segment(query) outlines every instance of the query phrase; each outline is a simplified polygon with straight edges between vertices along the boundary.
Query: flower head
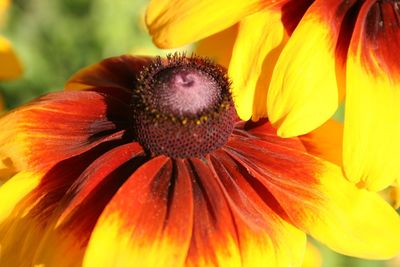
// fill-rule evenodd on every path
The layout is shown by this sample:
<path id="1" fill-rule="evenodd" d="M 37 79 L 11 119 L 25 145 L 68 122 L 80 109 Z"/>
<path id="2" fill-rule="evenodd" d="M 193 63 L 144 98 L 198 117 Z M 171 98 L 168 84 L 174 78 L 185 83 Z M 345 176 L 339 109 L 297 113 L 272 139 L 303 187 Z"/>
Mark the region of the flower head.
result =
<path id="1" fill-rule="evenodd" d="M 206 52 L 225 62 L 230 60 L 229 73 L 233 81 L 233 89 L 238 115 L 245 120 L 252 118 L 256 120 L 267 115 L 272 124 L 277 127 L 279 136 L 290 137 L 307 133 L 319 127 L 333 115 L 345 97 L 345 121 L 343 145 L 343 163 L 347 178 L 363 187 L 374 190 L 379 190 L 389 185 L 400 176 L 399 163 L 400 135 L 400 59 L 400 2 L 375 0 L 359 1 L 295 0 L 265 1 L 171 1 L 166 5 L 157 0 L 152 0 L 147 13 L 147 23 L 156 45 L 170 48 L 205 38 L 208 48 Z M 204 53 L 204 45 L 199 47 Z"/>
<path id="2" fill-rule="evenodd" d="M 0 266 L 29 266 L 42 264 L 46 266 L 171 266 L 300 266 L 304 253 L 306 232 L 335 250 L 350 255 L 375 259 L 391 257 L 399 252 L 400 219 L 394 210 L 375 193 L 359 189 L 344 179 L 338 166 L 307 153 L 299 138 L 280 139 L 268 121 L 245 122 L 235 119 L 228 81 L 222 68 L 204 59 L 177 56 L 162 60 L 143 57 L 123 56 L 108 59 L 80 71 L 67 84 L 67 91 L 47 95 L 12 111 L 0 119 L 0 178 L 5 182 L 0 188 Z"/>
<path id="3" fill-rule="evenodd" d="M 15 78 L 19 76 L 22 72 L 22 68 L 16 55 L 12 47 L 10 42 L 4 37 L 0 35 L 0 80 L 6 80 Z M 0 28 L 1 30 L 2 23 L 5 18 L 5 14 L 10 4 L 10 0 L 0 0 Z"/>

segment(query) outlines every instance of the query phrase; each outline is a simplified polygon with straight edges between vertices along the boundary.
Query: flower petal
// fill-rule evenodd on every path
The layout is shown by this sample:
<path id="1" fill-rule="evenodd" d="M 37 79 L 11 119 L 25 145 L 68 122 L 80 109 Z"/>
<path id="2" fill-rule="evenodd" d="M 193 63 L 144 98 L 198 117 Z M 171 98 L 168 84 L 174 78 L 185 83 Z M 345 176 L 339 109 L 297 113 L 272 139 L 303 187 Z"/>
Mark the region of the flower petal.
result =
<path id="1" fill-rule="evenodd" d="M 89 199 L 91 195 L 95 195 L 95 191 L 100 190 L 105 186 L 106 179 L 112 181 L 112 185 L 108 185 L 108 191 L 112 186 L 116 186 L 117 182 L 117 177 L 126 176 L 121 173 L 116 174 L 118 168 L 124 169 L 123 173 L 133 173 L 138 163 L 129 161 L 133 159 L 136 161 L 142 162 L 144 160 L 138 160 L 138 157 L 144 157 L 144 150 L 138 143 L 132 142 L 115 148 L 103 155 L 90 165 L 74 183 L 66 194 L 64 198 L 67 204 L 62 213 L 56 225 L 61 225 L 72 216 L 76 216 L 77 209 L 82 209 L 81 206 Z M 101 195 L 104 201 L 104 192 Z M 121 166 L 123 165 L 130 165 L 128 166 Z"/>
<path id="2" fill-rule="evenodd" d="M 267 99 L 268 117 L 275 126 L 279 127 L 278 134 L 285 137 L 297 136 L 308 132 L 320 126 L 333 115 L 337 108 L 339 101 L 338 84 L 337 80 L 341 74 L 341 65 L 336 64 L 335 54 L 342 21 L 351 5 L 342 1 L 320 1 L 314 1 L 293 33 L 277 62 L 272 78 Z"/>
<path id="3" fill-rule="evenodd" d="M 238 161 L 248 168 L 249 173 L 255 177 L 269 191 L 279 204 L 275 209 L 282 208 L 287 215 L 287 220 L 333 249 L 343 254 L 372 259 L 385 259 L 393 256 L 400 251 L 400 245 L 397 241 L 400 237 L 400 219 L 395 210 L 376 194 L 356 187 L 345 179 L 339 167 L 315 157 L 282 144 L 276 144 L 260 140 L 249 139 L 245 137 L 234 137 L 228 144 L 228 153 Z M 375 220 L 378 213 L 380 220 Z"/>
<path id="4" fill-rule="evenodd" d="M 329 161 L 339 166 L 343 165 L 342 164 L 342 153 L 343 131 L 343 124 L 340 123 L 332 119 L 330 119 L 321 126 L 309 133 L 305 135 L 299 137 L 299 138 L 305 147 L 308 153 Z"/>
<path id="5" fill-rule="evenodd" d="M 84 152 L 104 142 L 114 140 L 121 140 L 124 134 L 123 127 L 128 121 L 128 106 L 110 96 L 106 96 L 93 92 L 64 92 L 51 94 L 36 100 L 15 110 L 0 118 L 0 123 L 4 129 L 0 134 L 0 173 L 7 174 L 14 173 L 19 170 L 42 170 L 47 169 L 56 163 Z M 2 180 L 10 177 L 0 177 Z"/>
<path id="6" fill-rule="evenodd" d="M 189 0 L 174 0 L 170 1 L 160 0 L 154 0 L 150 2 L 146 15 L 146 23 L 155 44 L 162 48 L 172 48 L 182 46 L 186 44 L 194 42 L 221 31 L 235 24 L 242 18 L 260 10 L 265 6 L 268 1 L 248 0 L 250 1 L 232 0 L 222 0 L 218 1 L 206 0 L 201 1 Z"/>
<path id="7" fill-rule="evenodd" d="M 141 166 L 120 189 L 108 205 L 100 218 L 91 237 L 84 261 L 84 266 L 126 266 L 138 264 L 145 266 L 181 266 L 185 260 L 187 249 L 189 245 L 193 221 L 193 205 L 192 192 L 189 174 L 181 161 L 178 161 L 176 167 L 172 164 L 171 160 L 164 156 L 159 156 Z"/>
<path id="8" fill-rule="evenodd" d="M 347 64 L 347 89 L 344 134 L 344 166 L 347 177 L 352 181 L 371 190 L 380 190 L 391 184 L 396 178 L 400 177 L 400 138 L 400 60 L 400 29 L 399 20 L 400 14 L 398 3 L 389 1 L 366 1 L 361 8 L 351 42 Z"/>
<path id="9" fill-rule="evenodd" d="M 12 47 L 10 42 L 6 39 L 4 37 L 0 36 L 0 80 L 5 80 L 18 78 L 17 77 L 22 74 L 22 67 Z"/>
<path id="10" fill-rule="evenodd" d="M 134 89 L 137 82 L 136 78 L 140 71 L 146 66 L 152 62 L 152 57 L 136 56 L 124 55 L 122 56 L 109 58 L 97 63 L 82 69 L 71 77 L 65 85 L 65 90 L 81 90 L 99 88 L 111 88 L 114 90 L 119 89 L 129 92 L 129 89 Z"/>
<path id="11" fill-rule="evenodd" d="M 272 70 L 286 41 L 286 37 L 283 25 L 281 21 L 281 14 L 277 10 L 267 10 L 258 12 L 245 18 L 240 22 L 238 34 L 232 54 L 232 59 L 229 68 L 229 75 L 233 81 L 233 93 L 237 112 L 242 120 L 248 120 L 253 116 L 254 120 L 266 116 L 266 100 L 267 90 L 272 73 Z M 262 84 L 257 85 L 261 72 L 263 77 Z"/>
<path id="12" fill-rule="evenodd" d="M 209 58 L 223 66 L 227 69 L 229 65 L 231 59 L 233 46 L 235 42 L 238 30 L 238 25 L 236 24 L 222 31 L 208 37 L 200 41 L 197 46 L 195 50 L 196 54 L 200 56 L 204 56 Z"/>

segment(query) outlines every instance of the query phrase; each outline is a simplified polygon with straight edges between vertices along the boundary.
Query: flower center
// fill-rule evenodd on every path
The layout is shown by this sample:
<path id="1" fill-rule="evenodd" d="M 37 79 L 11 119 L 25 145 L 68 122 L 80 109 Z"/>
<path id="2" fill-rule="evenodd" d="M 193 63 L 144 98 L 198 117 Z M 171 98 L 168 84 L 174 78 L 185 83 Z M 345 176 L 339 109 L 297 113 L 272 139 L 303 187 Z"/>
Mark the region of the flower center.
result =
<path id="1" fill-rule="evenodd" d="M 158 93 L 159 97 L 156 101 L 160 110 L 172 113 L 179 116 L 186 115 L 194 115 L 207 109 L 211 105 L 217 105 L 220 95 L 220 90 L 216 81 L 210 76 L 195 69 L 190 69 L 186 67 L 177 67 L 179 68 L 167 69 L 157 74 L 156 78 L 157 82 L 153 89 Z"/>
<path id="2" fill-rule="evenodd" d="M 230 84 L 224 70 L 219 66 L 205 59 L 197 57 L 187 57 L 175 54 L 164 59 L 156 58 L 154 62 L 140 73 L 138 80 L 138 85 L 133 96 L 133 119 L 137 138 L 143 147 L 155 155 L 163 154 L 175 158 L 183 158 L 203 156 L 220 147 L 226 143 L 233 129 L 236 114 L 230 91 Z"/>

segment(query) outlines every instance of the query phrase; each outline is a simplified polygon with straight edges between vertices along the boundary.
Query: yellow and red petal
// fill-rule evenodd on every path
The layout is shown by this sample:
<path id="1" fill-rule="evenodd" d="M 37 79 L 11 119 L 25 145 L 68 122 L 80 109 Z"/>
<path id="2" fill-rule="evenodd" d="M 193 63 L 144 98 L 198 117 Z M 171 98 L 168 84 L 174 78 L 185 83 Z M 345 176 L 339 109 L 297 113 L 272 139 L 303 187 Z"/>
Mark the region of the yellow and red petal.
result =
<path id="1" fill-rule="evenodd" d="M 246 173 L 245 167 L 238 165 L 238 163 L 224 152 L 217 152 L 208 158 L 208 162 L 215 174 L 216 180 L 219 183 L 224 196 L 229 205 L 235 223 L 238 242 L 240 249 L 241 259 L 243 266 L 300 266 L 303 260 L 306 238 L 304 234 L 282 218 L 274 209 L 275 202 L 271 199 L 267 203 L 262 196 L 267 193 L 259 185 L 254 177 L 249 177 Z"/>
<path id="2" fill-rule="evenodd" d="M 337 81 L 341 79 L 343 65 L 336 64 L 337 42 L 342 24 L 352 4 L 347 1 L 318 1 L 314 2 L 307 11 L 291 36 L 276 64 L 269 89 L 267 100 L 268 116 L 272 123 L 278 127 L 278 134 L 285 137 L 298 136 L 309 132 L 320 126 L 333 115 L 338 106 L 340 95 L 338 91 L 343 89 Z"/>
<path id="3" fill-rule="evenodd" d="M 138 143 L 134 142 L 119 146 L 105 153 L 99 157 L 84 170 L 78 178 L 70 177 L 75 180 L 66 192 L 63 188 L 58 189 L 63 191 L 61 200 L 56 200 L 57 207 L 46 227 L 47 231 L 39 244 L 38 250 L 35 254 L 34 262 L 40 262 L 50 266 L 71 266 L 71 260 L 76 265 L 81 265 L 83 258 L 85 248 L 89 240 L 92 231 L 101 213 L 106 205 L 122 185 L 144 160 L 144 152 L 142 148 Z M 63 255 L 75 253 L 67 260 L 60 263 L 59 260 Z"/>
<path id="4" fill-rule="evenodd" d="M 0 80 L 4 80 L 13 79 L 17 78 L 22 72 L 22 67 L 12 47 L 10 42 L 5 38 L 1 36 L 0 37 Z"/>
<path id="5" fill-rule="evenodd" d="M 347 177 L 352 181 L 371 190 L 380 190 L 391 184 L 396 178 L 400 177 L 400 94 L 400 42 L 400 27 L 399 23 L 400 11 L 396 2 L 384 1 L 366 1 L 362 6 L 359 13 L 349 49 L 347 64 L 347 89 L 344 134 L 344 166 Z"/>
<path id="6" fill-rule="evenodd" d="M 264 197 L 266 203 L 275 203 L 273 210 L 280 216 L 336 251 L 349 255 L 372 259 L 387 259 L 400 252 L 400 245 L 397 240 L 400 236 L 400 219 L 395 210 L 375 193 L 360 189 L 345 179 L 339 167 L 333 164 L 315 157 L 295 148 L 289 142 L 285 146 L 283 141 L 279 143 L 239 136 L 232 139 L 227 145 L 226 151 L 237 161 L 247 168 L 248 173 L 259 181 L 258 185 L 265 188 Z M 375 220 L 378 213 L 380 220 Z"/>
<path id="7" fill-rule="evenodd" d="M 84 260 L 84 266 L 124 266 L 131 265 L 156 266 L 160 265 L 167 266 L 180 266 L 184 263 L 192 232 L 193 216 L 193 204 L 191 183 L 189 174 L 179 161 L 175 167 L 169 157 L 159 156 L 141 166 L 120 189 L 105 209 L 94 230 Z M 174 172 L 178 172 L 177 179 L 171 179 Z"/>
<path id="8" fill-rule="evenodd" d="M 236 23 L 246 16 L 262 9 L 273 1 L 267 1 L 251 0 L 247 1 L 233 0 L 222 0 L 218 1 L 206 0 L 202 1 L 188 0 L 174 0 L 170 1 L 160 0 L 154 0 L 150 2 L 146 15 L 146 23 L 155 44 L 162 48 L 172 48 L 182 46 L 199 40 L 228 28 Z"/>
<path id="9" fill-rule="evenodd" d="M 232 53 L 232 59 L 229 66 L 229 75 L 233 82 L 232 87 L 236 109 L 241 120 L 249 120 L 252 116 L 255 121 L 261 117 L 266 117 L 266 100 L 267 92 L 273 68 L 286 40 L 286 36 L 284 26 L 281 21 L 281 16 L 280 12 L 274 9 L 268 10 L 258 12 L 245 18 L 240 21 L 238 33 Z M 262 80 L 261 84 L 257 83 Z"/>

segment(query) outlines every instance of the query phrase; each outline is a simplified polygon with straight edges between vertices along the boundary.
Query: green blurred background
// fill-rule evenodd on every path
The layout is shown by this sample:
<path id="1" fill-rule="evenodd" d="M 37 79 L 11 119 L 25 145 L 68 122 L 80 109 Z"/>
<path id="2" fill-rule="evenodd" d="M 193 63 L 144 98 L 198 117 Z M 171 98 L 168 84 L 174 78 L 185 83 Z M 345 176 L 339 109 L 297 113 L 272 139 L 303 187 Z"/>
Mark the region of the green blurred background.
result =
<path id="1" fill-rule="evenodd" d="M 8 20 L 1 34 L 11 40 L 24 66 L 24 74 L 19 80 L 0 83 L 0 92 L 3 96 L 7 108 L 14 107 L 46 92 L 62 89 L 65 81 L 75 72 L 83 67 L 96 62 L 106 57 L 114 56 L 126 53 L 157 53 L 157 49 L 151 42 L 151 38 L 147 35 L 143 19 L 145 9 L 147 1 L 141 0 L 130 1 L 126 0 L 116 0 L 112 1 L 104 0 L 65 0 L 61 1 L 49 0 L 14 0 L 8 14 Z"/>
<path id="2" fill-rule="evenodd" d="M 99 61 L 104 58 L 128 53 L 137 54 L 163 54 L 167 52 L 159 50 L 152 44 L 151 39 L 148 35 L 143 20 L 147 0 L 111 0 L 15 0 L 9 10 L 7 23 L 0 33 L 11 40 L 24 67 L 24 74 L 19 80 L 5 82 L 0 80 L 0 95 L 4 100 L 6 109 L 10 109 L 28 101 L 33 98 L 51 91 L 62 90 L 64 83 L 70 76 L 81 68 Z M 396 267 L 400 266 L 399 260 L 386 262 L 380 261 L 365 261 L 339 255 L 317 244 L 320 253 L 323 259 L 322 267 Z"/>

